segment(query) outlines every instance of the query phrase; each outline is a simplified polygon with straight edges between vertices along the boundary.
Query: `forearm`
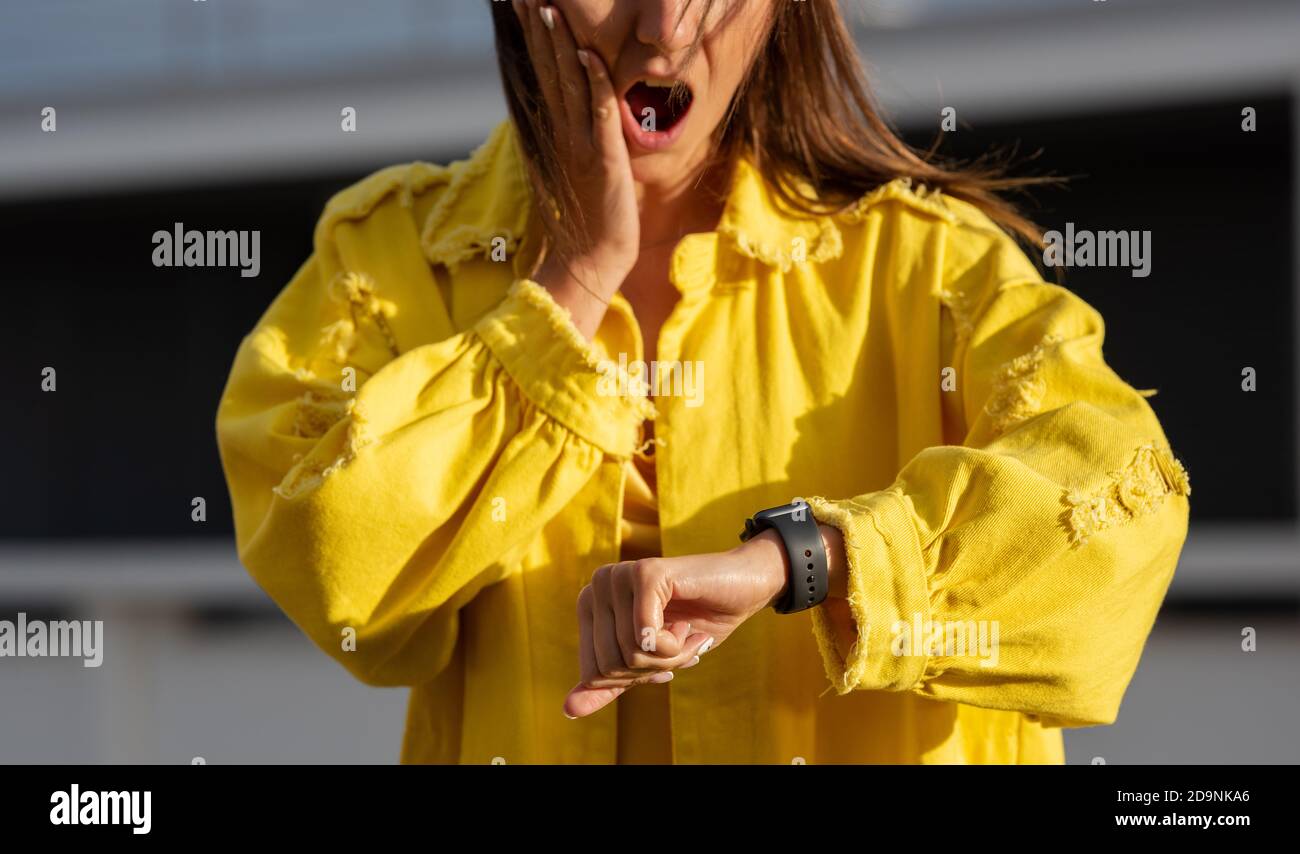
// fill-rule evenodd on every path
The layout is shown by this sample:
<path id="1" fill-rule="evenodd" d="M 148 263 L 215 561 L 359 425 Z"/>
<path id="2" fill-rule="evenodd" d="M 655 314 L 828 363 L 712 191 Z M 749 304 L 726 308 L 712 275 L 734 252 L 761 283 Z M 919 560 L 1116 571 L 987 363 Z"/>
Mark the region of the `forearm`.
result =
<path id="1" fill-rule="evenodd" d="M 602 299 L 601 294 L 608 291 L 612 296 L 621 280 L 610 290 L 608 280 L 611 275 L 601 273 L 593 263 L 577 261 L 565 263 L 551 256 L 540 265 L 535 275 L 536 281 L 549 292 L 555 302 L 568 311 L 574 324 L 586 339 L 593 339 L 608 307 L 608 299 Z"/>

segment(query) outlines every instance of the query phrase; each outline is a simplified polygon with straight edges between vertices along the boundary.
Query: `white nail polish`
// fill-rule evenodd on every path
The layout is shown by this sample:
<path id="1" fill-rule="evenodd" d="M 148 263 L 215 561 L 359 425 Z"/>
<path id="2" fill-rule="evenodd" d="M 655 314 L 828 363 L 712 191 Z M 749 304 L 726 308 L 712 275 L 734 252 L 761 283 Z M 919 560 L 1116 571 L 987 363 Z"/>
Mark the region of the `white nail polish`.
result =
<path id="1" fill-rule="evenodd" d="M 549 30 L 554 30 L 555 25 L 554 14 L 554 10 L 548 6 L 544 6 L 538 11 L 544 24 Z"/>
<path id="2" fill-rule="evenodd" d="M 713 644 L 714 640 L 711 636 L 698 648 L 698 654 L 702 655 L 703 654 L 710 650 Z"/>

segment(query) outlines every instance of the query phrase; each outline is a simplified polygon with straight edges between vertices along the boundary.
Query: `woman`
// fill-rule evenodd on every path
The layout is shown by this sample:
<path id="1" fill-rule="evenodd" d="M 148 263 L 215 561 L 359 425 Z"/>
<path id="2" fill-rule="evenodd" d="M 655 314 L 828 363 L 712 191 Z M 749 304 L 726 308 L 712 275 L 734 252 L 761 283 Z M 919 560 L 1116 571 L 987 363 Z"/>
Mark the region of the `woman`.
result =
<path id="1" fill-rule="evenodd" d="M 934 165 L 912 154 L 874 113 L 835 0 L 715 2 L 533 1 L 491 4 L 511 118 L 466 162 L 388 168 L 333 198 L 316 229 L 314 253 L 240 348 L 217 420 L 242 562 L 309 637 L 368 684 L 412 686 L 403 758 L 412 762 L 1063 762 L 1060 728 L 1112 722 L 1170 579 L 1186 532 L 1188 483 L 1147 403 L 1103 363 L 1101 317 L 1064 289 L 1044 283 L 1011 235 L 1034 239 L 1034 229 L 993 193 L 1015 182 Z"/>

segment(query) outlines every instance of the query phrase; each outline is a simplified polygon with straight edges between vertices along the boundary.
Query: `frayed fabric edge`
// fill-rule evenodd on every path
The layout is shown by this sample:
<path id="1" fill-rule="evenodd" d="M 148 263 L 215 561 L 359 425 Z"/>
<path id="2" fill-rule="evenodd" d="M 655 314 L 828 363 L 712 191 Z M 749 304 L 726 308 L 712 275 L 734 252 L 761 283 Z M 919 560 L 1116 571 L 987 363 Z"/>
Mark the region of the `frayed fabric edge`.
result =
<path id="1" fill-rule="evenodd" d="M 373 438 L 364 433 L 364 421 L 353 404 L 348 407 L 350 419 L 345 436 L 343 450 L 330 461 L 299 460 L 286 475 L 283 481 L 272 489 L 273 493 L 286 500 L 291 500 L 320 487 L 327 478 L 353 461 L 361 450 L 373 442 Z"/>
<path id="2" fill-rule="evenodd" d="M 1191 496 L 1191 488 L 1187 472 L 1168 447 L 1151 443 L 1138 447 L 1126 467 L 1110 474 L 1110 482 L 1095 493 L 1087 494 L 1077 491 L 1067 491 L 1062 499 L 1068 508 L 1063 515 L 1063 523 L 1069 532 L 1071 545 L 1077 547 L 1086 544 L 1091 537 L 1103 531 L 1154 513 L 1162 506 L 1169 495 Z"/>
<path id="3" fill-rule="evenodd" d="M 318 245 L 322 245 L 334 227 L 343 222 L 365 219 L 390 195 L 395 194 L 400 205 L 410 208 L 414 203 L 414 198 L 435 186 L 446 184 L 452 177 L 448 167 L 424 162 L 414 162 L 381 170 L 339 193 L 330 200 L 316 227 L 315 238 Z"/>
<path id="4" fill-rule="evenodd" d="M 847 658 L 841 655 L 830 621 L 821 606 L 812 610 L 813 632 L 822 656 L 825 672 L 832 690 L 841 695 L 848 694 L 863 682 L 870 664 L 869 656 L 859 648 L 864 631 L 870 633 L 870 615 L 864 594 L 850 584 L 847 601 L 854 619 L 857 636 L 849 650 Z M 854 574 L 853 557 L 856 547 L 851 537 L 852 515 L 848 510 L 832 502 L 819 498 L 809 498 L 808 503 L 817 521 L 838 528 L 844 540 L 846 557 L 849 561 L 850 582 Z M 872 523 L 877 524 L 873 516 Z"/>
<path id="5" fill-rule="evenodd" d="M 445 266 L 452 272 L 462 263 L 491 249 L 492 239 L 503 236 L 507 242 L 507 252 L 512 253 L 518 248 L 528 216 L 528 209 L 519 210 L 515 228 L 504 226 L 483 227 L 464 224 L 449 228 L 453 220 L 453 213 L 462 200 L 465 190 L 488 174 L 496 162 L 503 147 L 513 145 L 513 122 L 507 121 L 498 125 L 484 142 L 463 161 L 457 164 L 445 190 L 430 212 L 421 230 L 420 241 L 425 256 L 431 263 Z"/>
<path id="6" fill-rule="evenodd" d="M 356 399 L 347 393 L 309 389 L 298 400 L 293 426 L 295 436 L 303 438 L 321 438 L 337 423 L 350 415 Z"/>
<path id="7" fill-rule="evenodd" d="M 356 347 L 361 321 L 367 320 L 378 330 L 392 356 L 400 356 L 400 348 L 388 319 L 393 310 L 392 304 L 376 296 L 374 280 L 367 274 L 349 271 L 338 273 L 330 283 L 329 292 L 330 298 L 347 312 L 347 316 L 340 318 L 322 329 L 321 345 L 337 364 L 345 364 Z"/>
<path id="8" fill-rule="evenodd" d="M 995 380 L 993 389 L 984 411 L 992 419 L 993 429 L 999 435 L 1040 412 L 1047 392 L 1047 383 L 1040 373 L 1049 351 L 1062 343 L 1063 338 L 1055 334 L 1048 334 L 1031 350 L 1003 364 Z"/>
<path id="9" fill-rule="evenodd" d="M 603 376 L 612 374 L 617 380 L 628 383 L 617 387 L 636 389 L 641 381 L 614 365 L 602 362 L 589 342 L 573 323 L 569 311 L 558 304 L 543 286 L 529 279 L 519 279 L 509 288 L 508 297 L 515 297 L 542 313 L 553 332 L 564 340 L 566 344 L 580 354 L 585 367 Z M 652 401 L 642 395 L 622 395 L 644 421 L 656 419 L 657 411 Z"/>
<path id="10" fill-rule="evenodd" d="M 849 223 L 860 223 L 868 214 L 871 208 L 887 201 L 899 201 L 950 223 L 956 223 L 957 215 L 945 205 L 943 194 L 940 190 L 922 185 L 913 186 L 911 177 L 902 177 L 890 181 L 867 193 L 839 214 L 842 220 Z"/>
<path id="11" fill-rule="evenodd" d="M 938 292 L 939 299 L 948 310 L 953 319 L 958 342 L 967 341 L 974 331 L 974 319 L 978 306 L 975 299 L 965 292 L 955 291 L 946 288 Z"/>
<path id="12" fill-rule="evenodd" d="M 796 252 L 793 246 L 788 250 L 776 247 L 764 241 L 755 240 L 742 230 L 730 224 L 720 225 L 718 231 L 727 237 L 740 254 L 787 273 L 797 264 L 812 263 L 822 263 L 839 258 L 843 251 L 842 235 L 837 227 L 826 217 L 819 222 L 819 232 L 812 246 L 803 252 Z"/>
<path id="13" fill-rule="evenodd" d="M 513 256 L 519 248 L 522 241 L 521 237 L 508 227 L 494 230 L 467 226 L 461 226 L 451 230 L 434 244 L 426 246 L 426 257 L 433 263 L 443 265 L 452 275 L 458 271 L 461 264 L 478 257 L 491 255 L 495 248 L 494 243 L 498 238 L 504 241 L 502 248 L 508 257 Z"/>

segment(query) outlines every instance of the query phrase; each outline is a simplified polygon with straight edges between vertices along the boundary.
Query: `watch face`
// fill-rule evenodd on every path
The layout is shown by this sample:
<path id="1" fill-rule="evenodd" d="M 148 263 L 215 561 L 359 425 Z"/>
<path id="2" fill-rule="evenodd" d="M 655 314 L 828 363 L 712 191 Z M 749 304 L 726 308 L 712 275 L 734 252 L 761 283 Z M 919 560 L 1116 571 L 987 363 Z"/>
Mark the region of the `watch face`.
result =
<path id="1" fill-rule="evenodd" d="M 802 503 L 798 504 L 789 504 L 764 510 L 757 514 L 755 520 L 768 520 L 785 516 L 793 516 L 800 511 L 806 511 L 808 505 Z M 801 518 L 796 515 L 796 519 Z"/>

